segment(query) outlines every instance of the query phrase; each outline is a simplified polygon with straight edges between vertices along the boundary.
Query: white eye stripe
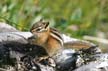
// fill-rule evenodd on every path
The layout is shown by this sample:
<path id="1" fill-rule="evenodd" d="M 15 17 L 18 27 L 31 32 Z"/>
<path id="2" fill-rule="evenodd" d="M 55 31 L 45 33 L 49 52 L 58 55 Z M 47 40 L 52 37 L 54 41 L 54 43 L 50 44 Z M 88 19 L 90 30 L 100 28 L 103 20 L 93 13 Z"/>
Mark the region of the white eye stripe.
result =
<path id="1" fill-rule="evenodd" d="M 40 32 L 47 30 L 45 29 L 41 29 Z"/>
<path id="2" fill-rule="evenodd" d="M 36 29 L 37 31 L 42 29 L 42 27 L 39 27 Z"/>

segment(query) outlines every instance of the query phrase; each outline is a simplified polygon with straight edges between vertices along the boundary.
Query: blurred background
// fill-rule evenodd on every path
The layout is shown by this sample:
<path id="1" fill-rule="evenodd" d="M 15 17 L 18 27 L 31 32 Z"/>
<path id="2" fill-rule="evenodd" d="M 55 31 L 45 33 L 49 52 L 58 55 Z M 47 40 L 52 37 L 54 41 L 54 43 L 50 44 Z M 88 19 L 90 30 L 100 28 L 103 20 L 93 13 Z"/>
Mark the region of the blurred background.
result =
<path id="1" fill-rule="evenodd" d="M 46 19 L 50 21 L 50 26 L 54 27 L 60 30 L 61 32 L 66 34 L 72 37 L 77 38 L 90 40 L 94 39 L 93 40 L 103 44 L 103 43 L 108 45 L 108 10 L 108 0 L 0 0 L 0 22 L 5 22 L 15 27 L 19 30 L 24 31 L 29 31 L 31 25 L 41 18 L 42 18 Z"/>

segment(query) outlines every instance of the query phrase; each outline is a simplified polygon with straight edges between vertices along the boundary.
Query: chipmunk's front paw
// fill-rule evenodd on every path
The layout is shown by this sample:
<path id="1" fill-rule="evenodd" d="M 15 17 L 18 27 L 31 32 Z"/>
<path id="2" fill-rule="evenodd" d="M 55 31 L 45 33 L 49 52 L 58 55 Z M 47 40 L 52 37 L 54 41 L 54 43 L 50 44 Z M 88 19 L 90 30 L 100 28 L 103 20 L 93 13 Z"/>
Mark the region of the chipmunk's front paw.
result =
<path id="1" fill-rule="evenodd" d="M 56 64 L 53 58 L 52 58 L 48 56 L 44 56 L 46 57 L 41 57 L 37 60 L 35 60 L 42 64 L 47 65 L 54 67 L 56 66 Z"/>

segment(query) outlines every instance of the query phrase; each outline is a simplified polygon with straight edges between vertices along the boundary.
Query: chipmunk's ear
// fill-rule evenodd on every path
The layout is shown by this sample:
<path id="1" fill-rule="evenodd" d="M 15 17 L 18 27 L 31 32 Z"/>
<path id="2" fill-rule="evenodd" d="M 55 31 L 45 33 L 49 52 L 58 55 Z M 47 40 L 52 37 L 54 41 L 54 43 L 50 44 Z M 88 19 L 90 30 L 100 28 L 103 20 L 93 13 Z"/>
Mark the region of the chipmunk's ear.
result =
<path id="1" fill-rule="evenodd" d="M 48 28 L 49 26 L 49 22 L 45 22 L 45 28 Z"/>

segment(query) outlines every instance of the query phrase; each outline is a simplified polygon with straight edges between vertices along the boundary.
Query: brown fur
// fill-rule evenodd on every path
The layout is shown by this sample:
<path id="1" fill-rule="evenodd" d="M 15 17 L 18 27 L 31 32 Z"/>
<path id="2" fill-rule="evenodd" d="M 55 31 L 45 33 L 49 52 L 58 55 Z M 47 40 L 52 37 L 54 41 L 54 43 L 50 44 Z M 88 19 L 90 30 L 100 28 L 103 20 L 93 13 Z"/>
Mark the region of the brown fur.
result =
<path id="1" fill-rule="evenodd" d="M 45 43 L 47 43 L 46 48 L 47 51 L 50 56 L 51 56 L 57 53 L 62 46 L 61 45 L 58 40 L 57 41 L 54 37 L 50 36 L 49 35 L 48 41 Z"/>
<path id="2" fill-rule="evenodd" d="M 48 53 L 50 57 L 51 56 L 54 54 L 56 54 L 59 49 L 60 49 L 61 45 L 59 41 L 50 35 L 51 32 L 47 30 L 46 32 L 41 32 L 43 33 L 39 32 L 41 33 L 32 32 L 34 35 L 35 37 L 36 35 L 37 39 L 36 38 L 34 44 L 36 44 L 44 47 Z"/>
<path id="3" fill-rule="evenodd" d="M 62 39 L 60 35 L 58 34 L 57 30 L 49 28 L 49 23 L 48 22 L 44 22 L 40 21 L 38 22 L 32 26 L 31 30 L 30 30 L 35 37 L 36 37 L 34 41 L 32 41 L 32 45 L 33 44 L 39 45 L 44 47 L 49 55 L 50 56 L 52 56 L 58 52 L 58 51 L 62 46 L 61 47 L 61 43 L 57 38 L 53 38 L 55 37 L 50 35 L 51 33 L 55 35 L 59 38 Z M 40 26 L 41 29 L 40 30 L 39 32 L 38 30 L 37 30 Z M 42 30 L 43 30 L 45 31 L 41 31 Z"/>

